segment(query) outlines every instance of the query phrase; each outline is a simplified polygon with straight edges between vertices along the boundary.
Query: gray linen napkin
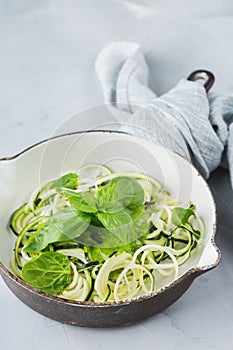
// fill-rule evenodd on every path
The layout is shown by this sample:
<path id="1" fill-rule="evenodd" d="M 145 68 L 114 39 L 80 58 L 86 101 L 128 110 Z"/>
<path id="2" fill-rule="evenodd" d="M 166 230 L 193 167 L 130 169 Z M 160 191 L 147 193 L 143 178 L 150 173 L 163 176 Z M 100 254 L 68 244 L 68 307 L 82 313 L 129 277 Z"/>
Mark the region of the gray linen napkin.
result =
<path id="1" fill-rule="evenodd" d="M 104 100 L 121 124 L 120 129 L 127 132 L 150 140 L 166 147 L 192 162 L 204 177 L 208 178 L 211 172 L 220 165 L 225 148 L 232 184 L 233 184 L 233 93 L 219 96 L 211 94 L 207 95 L 203 86 L 198 82 L 194 82 L 183 79 L 172 89 L 167 93 L 159 97 L 148 87 L 149 70 L 143 52 L 138 44 L 125 42 L 114 42 L 103 49 L 97 57 L 95 65 L 103 90 Z"/>

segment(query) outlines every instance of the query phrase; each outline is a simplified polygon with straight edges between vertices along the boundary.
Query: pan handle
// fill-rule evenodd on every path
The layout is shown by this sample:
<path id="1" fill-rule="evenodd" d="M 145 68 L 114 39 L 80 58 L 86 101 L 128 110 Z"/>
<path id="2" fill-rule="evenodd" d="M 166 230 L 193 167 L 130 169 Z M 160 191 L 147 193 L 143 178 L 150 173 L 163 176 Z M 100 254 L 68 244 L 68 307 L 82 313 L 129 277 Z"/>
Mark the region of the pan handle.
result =
<path id="1" fill-rule="evenodd" d="M 214 83 L 215 79 L 215 78 L 212 72 L 205 70 L 197 70 L 193 72 L 188 76 L 187 80 L 192 81 L 194 81 L 201 80 L 204 87 L 207 93 L 210 90 Z"/>

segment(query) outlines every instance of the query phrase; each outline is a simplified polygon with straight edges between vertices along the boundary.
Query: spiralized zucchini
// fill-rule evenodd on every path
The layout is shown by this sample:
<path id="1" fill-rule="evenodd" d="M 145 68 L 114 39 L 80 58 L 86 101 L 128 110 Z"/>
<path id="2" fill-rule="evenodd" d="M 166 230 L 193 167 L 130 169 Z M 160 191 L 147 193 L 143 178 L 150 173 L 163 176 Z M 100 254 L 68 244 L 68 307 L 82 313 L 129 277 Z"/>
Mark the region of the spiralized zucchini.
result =
<path id="1" fill-rule="evenodd" d="M 194 252 L 201 247 L 204 235 L 204 224 L 192 203 L 176 203 L 157 180 L 147 175 L 135 172 L 113 173 L 107 166 L 91 164 L 79 169 L 77 173 L 67 174 L 36 189 L 27 202 L 14 212 L 10 220 L 10 227 L 17 237 L 11 267 L 15 274 L 34 287 L 48 293 L 64 298 L 77 301 L 110 302 L 130 299 L 157 291 L 157 279 L 164 278 L 165 284 L 178 278 L 180 266 L 186 262 Z M 118 181 L 121 186 L 118 194 L 117 190 Z M 133 178 L 128 188 L 126 182 Z M 118 240 L 123 241 L 122 245 L 117 245 Z M 130 190 L 131 197 L 126 192 Z M 98 233 L 101 243 L 98 242 Z M 95 235 L 93 244 L 93 231 Z"/>

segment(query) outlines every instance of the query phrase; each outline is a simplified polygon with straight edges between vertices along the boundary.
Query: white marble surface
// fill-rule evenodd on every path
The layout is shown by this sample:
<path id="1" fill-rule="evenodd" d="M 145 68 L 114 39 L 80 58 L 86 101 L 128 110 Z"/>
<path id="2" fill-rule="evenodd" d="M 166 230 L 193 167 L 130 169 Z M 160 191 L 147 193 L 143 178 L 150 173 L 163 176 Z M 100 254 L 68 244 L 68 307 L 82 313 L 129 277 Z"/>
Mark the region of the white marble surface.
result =
<path id="1" fill-rule="evenodd" d="M 89 113 L 74 119 L 68 117 L 79 111 L 102 103 L 101 89 L 94 71 L 94 60 L 99 50 L 108 43 L 114 40 L 129 40 L 141 43 L 146 52 L 150 70 L 150 85 L 159 94 L 165 92 L 181 78 L 186 76 L 193 70 L 199 68 L 208 68 L 216 74 L 215 92 L 233 91 L 232 43 L 233 29 L 233 2 L 228 0 L 198 0 L 194 1 L 176 0 L 140 0 L 136 1 L 78 0 L 0 0 L 0 40 L 1 44 L 0 65 L 0 157 L 11 155 L 40 140 L 71 129 L 84 129 L 109 121 L 107 114 L 97 121 L 94 114 Z M 0 278 L 0 343 L 2 349 L 71 349 L 127 349 L 164 348 L 168 350 L 179 349 L 232 349 L 233 309 L 232 297 L 233 287 L 233 223 L 232 206 L 233 196 L 227 172 L 221 169 L 213 174 L 210 181 L 218 206 L 219 220 L 217 242 L 223 254 L 222 261 L 218 268 L 198 278 L 182 298 L 162 313 L 138 324 L 128 327 L 112 329 L 92 329 L 67 326 L 45 318 L 24 306 L 7 288 Z"/>

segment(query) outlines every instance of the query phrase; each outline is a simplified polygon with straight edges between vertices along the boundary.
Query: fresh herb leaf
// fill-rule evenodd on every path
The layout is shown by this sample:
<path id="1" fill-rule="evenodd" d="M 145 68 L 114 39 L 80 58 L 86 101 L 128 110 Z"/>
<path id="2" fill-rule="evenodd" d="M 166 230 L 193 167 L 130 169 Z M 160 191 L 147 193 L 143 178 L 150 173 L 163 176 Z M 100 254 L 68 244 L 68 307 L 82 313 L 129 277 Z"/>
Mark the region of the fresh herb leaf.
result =
<path id="1" fill-rule="evenodd" d="M 116 187 L 116 183 L 115 183 L 111 181 L 109 183 L 105 185 L 99 190 L 98 197 L 97 207 L 100 212 L 107 212 L 111 213 L 118 212 L 124 209 L 124 203 L 122 202 L 122 198 L 120 197 L 120 193 L 118 193 Z"/>
<path id="2" fill-rule="evenodd" d="M 49 183 L 49 188 L 61 188 L 76 189 L 78 185 L 78 175 L 75 173 L 69 173 L 62 176 L 56 180 L 53 181 Z"/>
<path id="3" fill-rule="evenodd" d="M 118 212 L 126 208 L 132 211 L 136 211 L 143 203 L 144 199 L 144 193 L 143 189 L 139 183 L 133 178 L 125 176 L 121 176 L 112 179 L 109 183 L 101 188 L 99 192 L 98 207 L 100 212 Z"/>
<path id="4" fill-rule="evenodd" d="M 66 196 L 71 205 L 80 211 L 87 213 L 93 213 L 97 212 L 97 200 L 95 196 L 92 193 L 88 192 L 77 192 L 79 193 L 72 192 L 68 190 L 62 190 L 61 193 Z"/>
<path id="5" fill-rule="evenodd" d="M 70 262 L 67 256 L 61 254 L 56 252 L 45 252 L 39 256 L 28 261 L 24 265 L 22 271 L 22 276 L 23 280 L 32 286 L 44 292 L 56 295 L 60 293 L 71 283 L 72 279 L 72 271 Z"/>
<path id="6" fill-rule="evenodd" d="M 136 236 L 135 232 L 133 228 L 133 222 L 131 216 L 126 212 L 121 212 L 117 213 L 98 213 L 97 216 L 99 220 L 97 226 L 90 225 L 86 231 L 75 240 L 87 247 L 94 247 L 100 249 L 104 248 L 117 250 L 121 247 L 130 244 L 136 240 Z"/>
<path id="7" fill-rule="evenodd" d="M 181 226 L 186 224 L 188 223 L 188 219 L 192 216 L 196 217 L 195 216 L 195 214 L 193 206 L 191 206 L 191 207 L 187 209 L 180 207 L 176 207 L 172 209 L 172 215 L 171 219 L 173 224 L 177 226 Z"/>
<path id="8" fill-rule="evenodd" d="M 135 235 L 134 234 L 132 238 L 132 233 L 133 221 L 130 215 L 125 211 L 120 211 L 122 212 L 112 213 L 98 213 L 97 216 L 100 221 L 106 229 L 116 236 L 118 241 L 117 246 L 128 243 L 135 239 Z M 111 243 L 110 247 L 113 246 Z"/>
<path id="9" fill-rule="evenodd" d="M 198 239 L 200 238 L 200 233 L 199 231 L 194 229 L 190 223 L 188 221 L 191 216 L 197 217 L 196 216 L 194 209 L 195 211 L 195 207 L 196 206 L 192 205 L 187 209 L 179 207 L 177 207 L 173 208 L 172 213 L 172 218 L 171 216 L 172 222 L 173 224 L 179 227 L 183 228 L 188 231 L 192 234 Z"/>
<path id="10" fill-rule="evenodd" d="M 50 217 L 44 225 L 33 235 L 29 238 L 28 243 L 24 249 L 27 253 L 37 253 L 46 248 L 48 244 L 58 242 L 67 242 L 67 240 L 73 240 L 80 235 L 86 230 L 90 223 L 91 219 L 88 215 L 79 211 L 73 207 L 66 207 Z"/>
<path id="11" fill-rule="evenodd" d="M 100 263 L 102 263 L 110 256 L 115 252 L 116 252 L 116 248 L 99 248 L 95 247 L 85 246 L 85 251 L 87 252 L 88 256 L 89 259 L 93 262 L 97 261 Z"/>
<path id="12" fill-rule="evenodd" d="M 131 242 L 133 243 L 125 245 L 119 247 L 107 248 L 102 248 L 85 246 L 85 248 L 84 248 L 88 255 L 89 260 L 94 261 L 92 262 L 98 261 L 99 263 L 103 263 L 107 258 L 111 257 L 114 253 L 118 252 L 127 252 L 133 254 L 133 253 L 135 250 L 136 245 L 135 242 Z"/>

